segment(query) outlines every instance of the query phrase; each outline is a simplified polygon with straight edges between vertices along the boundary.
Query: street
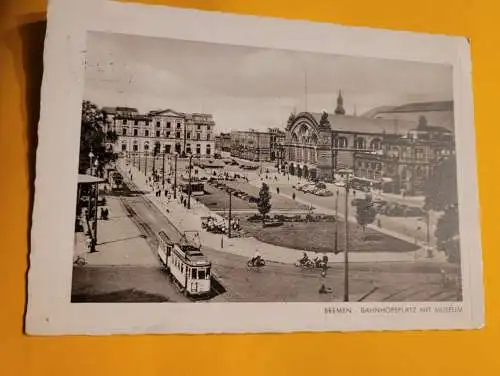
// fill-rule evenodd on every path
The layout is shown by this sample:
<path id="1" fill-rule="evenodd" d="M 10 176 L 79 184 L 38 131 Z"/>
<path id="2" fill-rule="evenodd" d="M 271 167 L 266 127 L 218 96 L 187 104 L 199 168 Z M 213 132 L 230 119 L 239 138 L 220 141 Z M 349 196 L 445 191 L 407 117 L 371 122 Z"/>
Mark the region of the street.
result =
<path id="1" fill-rule="evenodd" d="M 156 263 L 149 265 L 94 265 L 90 262 L 82 267 L 74 266 L 72 301 L 130 301 L 183 302 L 188 301 L 171 283 L 162 271 L 155 255 L 158 244 L 157 233 L 164 230 L 173 240 L 179 240 L 180 234 L 176 227 L 176 222 L 179 218 L 174 216 L 166 217 L 151 200 L 135 183 L 127 181 L 125 189 L 107 197 L 108 200 L 117 200 L 130 220 L 148 244 L 141 252 L 149 259 L 154 258 Z M 343 300 L 343 265 L 339 263 L 331 264 L 323 280 L 318 269 L 306 269 L 289 263 L 269 261 L 264 268 L 250 268 L 246 265 L 248 258 L 231 252 L 230 248 L 218 249 L 202 245 L 202 251 L 209 258 L 213 265 L 213 273 L 216 279 L 223 287 L 218 295 L 207 301 L 274 302 L 338 301 Z M 423 260 L 407 262 L 380 262 L 368 263 L 358 262 L 350 264 L 350 301 L 451 301 L 460 300 L 459 268 L 444 262 Z M 307 195 L 308 200 L 325 203 L 334 199 Z M 323 282 L 326 287 L 333 289 L 330 293 L 320 294 L 319 290 Z M 452 278 L 452 283 L 443 283 L 443 271 Z M 281 185 L 283 192 L 292 192 L 292 187 Z M 302 197 L 302 193 L 297 193 L 297 197 Z"/>

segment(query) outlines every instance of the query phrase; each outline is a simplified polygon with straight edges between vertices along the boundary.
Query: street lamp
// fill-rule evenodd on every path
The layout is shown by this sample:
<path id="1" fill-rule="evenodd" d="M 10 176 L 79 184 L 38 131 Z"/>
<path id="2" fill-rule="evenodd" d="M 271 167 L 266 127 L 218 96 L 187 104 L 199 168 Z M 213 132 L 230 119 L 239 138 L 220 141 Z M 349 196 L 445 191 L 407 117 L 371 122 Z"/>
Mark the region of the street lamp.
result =
<path id="1" fill-rule="evenodd" d="M 336 192 L 335 205 L 335 237 L 334 250 L 336 254 L 338 251 L 338 205 L 339 191 L 337 188 Z"/>
<path id="2" fill-rule="evenodd" d="M 164 149 L 162 161 L 162 187 L 164 190 L 165 186 L 165 160 L 166 154 Z"/>
<path id="3" fill-rule="evenodd" d="M 94 175 L 92 173 L 92 169 L 94 154 L 93 155 L 92 148 L 91 150 L 88 155 L 88 156 L 90 160 L 89 166 L 90 170 L 90 175 Z"/>
<path id="4" fill-rule="evenodd" d="M 94 163 L 95 169 L 95 176 L 99 175 L 98 174 L 98 168 L 99 164 L 97 156 Z"/>
<path id="5" fill-rule="evenodd" d="M 347 302 L 349 301 L 349 214 L 348 210 L 349 210 L 348 198 L 349 196 L 350 182 L 349 178 L 352 173 L 349 171 L 345 171 L 345 216 L 344 220 L 345 224 L 345 234 L 344 257 L 344 301 Z"/>
<path id="6" fill-rule="evenodd" d="M 192 160 L 193 156 L 191 153 L 189 156 L 189 168 L 188 166 L 189 172 L 189 176 L 188 180 L 189 182 L 188 195 L 188 199 L 187 208 L 190 209 L 191 207 L 190 203 L 191 201 L 191 197 L 192 185 L 191 180 L 192 164 Z"/>
<path id="7" fill-rule="evenodd" d="M 232 194 L 233 192 L 231 188 L 228 189 L 229 197 L 229 207 L 228 226 L 228 238 L 231 238 L 231 231 L 232 213 Z"/>
<path id="8" fill-rule="evenodd" d="M 174 154 L 174 199 L 178 198 L 177 197 L 177 162 L 178 154 L 176 151 Z"/>

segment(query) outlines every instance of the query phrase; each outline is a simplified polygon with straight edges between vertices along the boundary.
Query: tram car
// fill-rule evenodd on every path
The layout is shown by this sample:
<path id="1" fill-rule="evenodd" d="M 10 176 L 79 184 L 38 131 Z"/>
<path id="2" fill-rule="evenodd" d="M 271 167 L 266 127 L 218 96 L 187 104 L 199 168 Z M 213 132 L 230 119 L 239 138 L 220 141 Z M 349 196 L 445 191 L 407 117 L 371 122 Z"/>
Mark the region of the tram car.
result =
<path id="1" fill-rule="evenodd" d="M 195 298 L 205 296 L 209 294 L 211 289 L 211 263 L 205 255 L 201 251 L 201 245 L 194 244 L 195 242 L 188 239 L 188 233 L 194 233 L 194 237 L 199 239 L 198 232 L 187 232 L 183 235 L 178 243 L 172 241 L 163 230 L 158 233 L 159 239 L 159 244 L 157 252 L 160 261 L 173 282 L 176 284 L 184 295 Z"/>

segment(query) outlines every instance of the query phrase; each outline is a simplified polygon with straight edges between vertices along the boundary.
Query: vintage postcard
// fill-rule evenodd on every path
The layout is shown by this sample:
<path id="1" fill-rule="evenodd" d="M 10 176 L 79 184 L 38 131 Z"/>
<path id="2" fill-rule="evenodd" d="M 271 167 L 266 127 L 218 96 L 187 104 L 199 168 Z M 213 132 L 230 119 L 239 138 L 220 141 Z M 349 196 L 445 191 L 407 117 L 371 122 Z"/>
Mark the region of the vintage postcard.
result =
<path id="1" fill-rule="evenodd" d="M 467 39 L 305 22 L 102 1 L 52 0 L 49 4 L 30 259 L 26 333 L 36 335 L 138 333 L 206 333 L 444 329 L 471 329 L 483 326 L 483 288 L 469 43 Z"/>

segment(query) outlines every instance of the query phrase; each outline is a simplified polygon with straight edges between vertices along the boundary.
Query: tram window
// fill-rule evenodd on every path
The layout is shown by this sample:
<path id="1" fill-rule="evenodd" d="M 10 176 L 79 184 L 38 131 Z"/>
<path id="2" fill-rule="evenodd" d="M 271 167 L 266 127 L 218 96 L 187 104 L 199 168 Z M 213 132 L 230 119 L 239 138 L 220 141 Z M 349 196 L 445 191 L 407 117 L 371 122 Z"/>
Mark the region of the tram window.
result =
<path id="1" fill-rule="evenodd" d="M 185 266 L 181 265 L 181 273 L 185 272 L 184 271 L 184 267 Z"/>
<path id="2" fill-rule="evenodd" d="M 207 276 L 206 274 L 207 278 L 208 279 L 210 275 L 210 268 L 207 268 L 206 272 Z"/>
<path id="3" fill-rule="evenodd" d="M 199 269 L 198 272 L 198 279 L 205 279 L 205 270 L 203 269 Z"/>
<path id="4" fill-rule="evenodd" d="M 191 271 L 191 277 L 192 279 L 196 279 L 197 271 L 197 269 L 193 268 Z"/>

